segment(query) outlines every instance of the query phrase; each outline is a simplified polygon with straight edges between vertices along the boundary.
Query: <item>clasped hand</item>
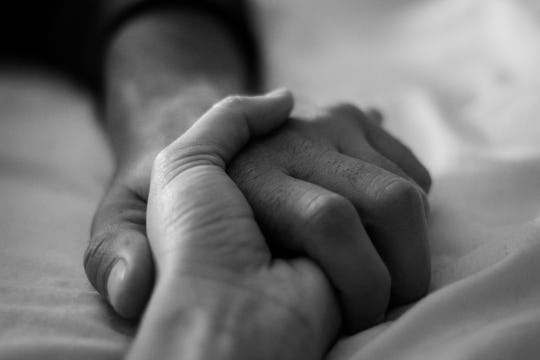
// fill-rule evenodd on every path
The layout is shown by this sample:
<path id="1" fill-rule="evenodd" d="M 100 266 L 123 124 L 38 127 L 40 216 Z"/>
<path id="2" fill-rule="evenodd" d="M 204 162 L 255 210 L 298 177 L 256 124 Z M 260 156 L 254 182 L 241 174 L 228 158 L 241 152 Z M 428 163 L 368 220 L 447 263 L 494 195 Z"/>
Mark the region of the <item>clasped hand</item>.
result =
<path id="1" fill-rule="evenodd" d="M 267 359 L 320 358 L 342 328 L 351 333 L 373 325 L 382 319 L 390 303 L 399 304 L 415 300 L 425 293 L 429 284 L 429 257 L 426 236 L 427 199 L 425 195 L 430 185 L 429 175 L 408 149 L 382 130 L 377 123 L 352 106 L 344 105 L 333 107 L 313 119 L 289 119 L 294 102 L 290 93 L 282 91 L 259 97 L 227 99 L 217 104 L 180 138 L 161 152 L 155 161 L 148 200 L 146 230 L 150 246 L 135 248 L 151 251 L 156 267 L 156 284 L 130 356 L 143 359 L 160 352 L 158 358 L 229 359 L 248 358 Z M 124 276 L 115 294 L 126 297 L 133 288 L 138 276 Z M 109 299 L 116 309 L 123 303 Z M 127 252 L 129 258 L 146 256 Z M 137 266 L 131 262 L 125 271 Z"/>

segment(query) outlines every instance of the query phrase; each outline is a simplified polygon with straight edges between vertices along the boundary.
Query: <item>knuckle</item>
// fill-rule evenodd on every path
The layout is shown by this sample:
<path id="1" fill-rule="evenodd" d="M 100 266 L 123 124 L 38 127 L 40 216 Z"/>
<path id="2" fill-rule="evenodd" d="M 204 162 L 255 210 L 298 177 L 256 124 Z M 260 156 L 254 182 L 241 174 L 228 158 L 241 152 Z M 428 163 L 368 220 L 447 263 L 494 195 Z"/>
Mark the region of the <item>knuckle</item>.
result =
<path id="1" fill-rule="evenodd" d="M 356 221 L 357 215 L 355 208 L 347 199 L 337 194 L 321 194 L 323 195 L 318 195 L 307 204 L 305 211 L 306 223 L 323 234 L 338 234 L 350 226 L 351 222 Z M 339 236 L 335 236 L 335 238 L 340 238 Z"/>
<path id="2" fill-rule="evenodd" d="M 424 193 L 415 185 L 411 182 L 402 178 L 395 178 L 395 179 L 380 187 L 375 196 L 373 204 L 376 213 L 380 216 L 390 216 L 396 214 L 400 215 L 423 208 L 426 201 Z"/>

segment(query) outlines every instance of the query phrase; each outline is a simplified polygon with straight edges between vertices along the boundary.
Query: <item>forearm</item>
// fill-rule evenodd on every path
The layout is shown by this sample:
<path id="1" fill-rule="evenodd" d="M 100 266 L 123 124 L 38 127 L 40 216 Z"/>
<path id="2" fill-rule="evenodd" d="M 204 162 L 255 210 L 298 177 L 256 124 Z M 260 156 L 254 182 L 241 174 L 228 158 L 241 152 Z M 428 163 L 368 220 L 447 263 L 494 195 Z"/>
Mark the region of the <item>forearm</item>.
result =
<path id="1" fill-rule="evenodd" d="M 215 102 L 226 95 L 245 92 L 254 77 L 256 62 L 249 62 L 254 59 L 246 17 L 241 13 L 243 0 L 173 0 L 169 1 L 149 0 L 150 8 L 138 9 L 136 13 L 130 12 L 129 7 L 120 15 L 113 11 L 113 20 L 104 22 L 102 40 L 97 43 L 107 43 L 105 56 L 99 56 L 103 63 L 93 69 L 104 75 L 99 87 L 104 96 L 104 121 L 117 161 L 116 171 L 94 217 L 89 245 L 85 254 L 85 268 L 90 281 L 119 314 L 127 318 L 135 318 L 141 314 L 152 292 L 154 280 L 153 260 L 146 236 L 146 208 L 152 163 L 158 152 L 178 137 Z M 220 11 L 219 4 L 230 6 L 230 11 Z M 103 0 L 105 5 L 121 1 Z M 127 6 L 134 1 L 122 0 Z"/>
<path id="2" fill-rule="evenodd" d="M 150 163 L 157 152 L 180 135 L 211 105 L 226 95 L 245 92 L 248 72 L 240 49 L 227 29 L 212 17 L 201 12 L 182 10 L 173 11 L 167 10 L 150 12 L 136 18 L 122 28 L 111 43 L 107 54 L 105 66 L 106 106 L 106 124 L 119 165 L 128 165 L 134 161 Z"/>

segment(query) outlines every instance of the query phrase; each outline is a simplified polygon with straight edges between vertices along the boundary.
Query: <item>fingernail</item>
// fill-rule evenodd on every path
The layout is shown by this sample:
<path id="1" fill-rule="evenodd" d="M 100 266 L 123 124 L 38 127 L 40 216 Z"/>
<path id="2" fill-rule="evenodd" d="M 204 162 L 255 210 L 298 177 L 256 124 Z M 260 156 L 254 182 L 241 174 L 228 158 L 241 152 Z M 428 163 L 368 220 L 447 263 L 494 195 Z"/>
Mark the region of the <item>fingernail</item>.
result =
<path id="1" fill-rule="evenodd" d="M 286 87 L 280 87 L 265 94 L 265 97 L 281 97 L 290 92 L 289 91 Z"/>
<path id="2" fill-rule="evenodd" d="M 118 259 L 116 263 L 113 267 L 109 274 L 107 282 L 107 292 L 109 300 L 113 306 L 117 300 L 119 296 L 121 285 L 125 278 L 127 270 L 127 265 L 124 259 Z"/>

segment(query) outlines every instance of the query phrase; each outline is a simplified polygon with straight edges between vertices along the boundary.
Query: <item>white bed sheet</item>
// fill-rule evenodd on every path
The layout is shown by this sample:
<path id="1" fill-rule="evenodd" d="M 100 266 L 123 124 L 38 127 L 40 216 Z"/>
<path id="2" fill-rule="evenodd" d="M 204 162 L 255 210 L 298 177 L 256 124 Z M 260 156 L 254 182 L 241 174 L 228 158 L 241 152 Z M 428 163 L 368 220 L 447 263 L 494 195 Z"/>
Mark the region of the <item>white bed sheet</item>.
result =
<path id="1" fill-rule="evenodd" d="M 91 219 L 112 169 L 112 163 L 103 137 L 97 128 L 92 108 L 86 96 L 67 84 L 52 78 L 26 71 L 23 75 L 7 69 L 0 72 L 0 360 L 41 359 L 45 360 L 66 359 L 120 359 L 133 333 L 133 326 L 122 321 L 112 313 L 86 280 L 82 264 L 83 253 L 87 242 Z"/>

